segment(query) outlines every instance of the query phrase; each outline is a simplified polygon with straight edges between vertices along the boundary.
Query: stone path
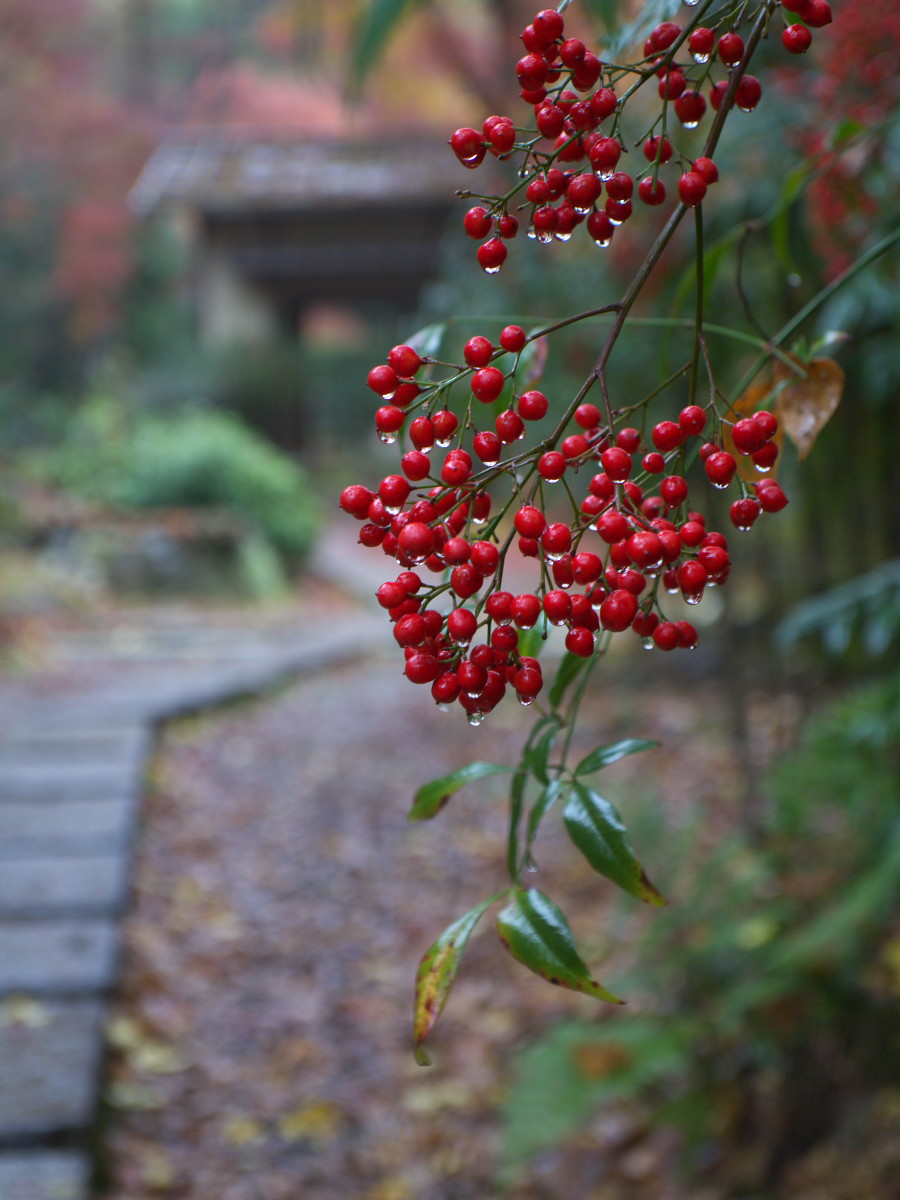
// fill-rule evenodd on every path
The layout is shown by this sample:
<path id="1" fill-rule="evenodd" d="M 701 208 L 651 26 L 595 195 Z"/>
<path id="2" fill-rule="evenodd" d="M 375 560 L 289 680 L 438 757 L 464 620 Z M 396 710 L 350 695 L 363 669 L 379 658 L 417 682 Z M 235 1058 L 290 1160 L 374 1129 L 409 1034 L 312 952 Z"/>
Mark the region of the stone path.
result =
<path id="1" fill-rule="evenodd" d="M 97 1104 L 107 1000 L 117 976 L 118 922 L 127 904 L 132 843 L 137 825 L 142 784 L 158 725 L 165 720 L 269 688 L 283 680 L 350 660 L 384 637 L 383 621 L 346 605 L 303 626 L 253 630 L 251 613 L 242 624 L 225 627 L 194 611 L 163 623 L 72 633 L 56 638 L 53 661 L 78 667 L 78 676 L 96 682 L 71 688 L 0 691 L 0 1199 L 5 1200 L 86 1200 L 90 1189 L 90 1137 Z M 371 574 L 364 571 L 353 581 L 361 591 L 374 591 Z M 318 569 L 328 577 L 334 566 L 326 550 Z"/>

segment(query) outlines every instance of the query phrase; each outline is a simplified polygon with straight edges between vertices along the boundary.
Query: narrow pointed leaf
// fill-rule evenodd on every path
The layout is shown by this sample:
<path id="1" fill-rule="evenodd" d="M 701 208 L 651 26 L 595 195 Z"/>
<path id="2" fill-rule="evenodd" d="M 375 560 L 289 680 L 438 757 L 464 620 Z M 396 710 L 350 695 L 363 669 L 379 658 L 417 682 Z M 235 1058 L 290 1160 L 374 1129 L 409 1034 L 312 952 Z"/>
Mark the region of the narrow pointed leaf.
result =
<path id="1" fill-rule="evenodd" d="M 530 853 L 542 820 L 564 792 L 565 788 L 564 782 L 559 779 L 549 781 L 532 808 L 528 820 L 526 848 L 527 861 L 530 861 Z"/>
<path id="2" fill-rule="evenodd" d="M 639 739 L 625 739 L 618 742 L 599 747 L 582 759 L 576 767 L 574 773 L 576 777 L 580 777 L 592 774 L 627 756 L 656 747 L 658 742 Z"/>
<path id="3" fill-rule="evenodd" d="M 352 71 L 350 75 L 351 94 L 358 95 L 365 79 L 383 52 L 388 41 L 395 32 L 406 12 L 422 0 L 370 0 L 362 14 L 351 51 Z"/>
<path id="4" fill-rule="evenodd" d="M 429 820 L 437 814 L 452 794 L 468 784 L 493 775 L 513 772 L 513 767 L 480 762 L 473 762 L 447 775 L 423 785 L 416 793 L 413 805 L 408 816 L 409 821 Z"/>
<path id="5" fill-rule="evenodd" d="M 516 889 L 509 904 L 498 914 L 497 927 L 501 940 L 512 956 L 525 966 L 551 983 L 613 1003 L 623 1003 L 591 977 L 589 970 L 578 954 L 570 927 L 564 913 L 545 895 L 536 889 Z"/>
<path id="6" fill-rule="evenodd" d="M 611 880 L 630 894 L 650 904 L 661 905 L 667 903 L 649 880 L 631 848 L 623 822 L 612 804 L 595 792 L 580 784 L 575 784 L 565 807 L 563 818 L 569 836 L 595 870 Z"/>
<path id="7" fill-rule="evenodd" d="M 549 781 L 547 773 L 547 767 L 550 750 L 562 726 L 559 716 L 553 715 L 545 719 L 547 725 L 534 745 L 529 748 L 524 757 L 523 764 L 537 779 L 540 783 L 546 785 Z"/>
<path id="8" fill-rule="evenodd" d="M 448 927 L 427 950 L 421 959 L 416 978 L 414 1010 L 414 1042 L 416 1058 L 420 1065 L 427 1065 L 428 1060 L 421 1049 L 421 1044 L 438 1019 L 446 1003 L 459 966 L 462 954 L 478 921 L 490 905 L 504 893 L 498 893 L 484 901 Z"/>
<path id="9" fill-rule="evenodd" d="M 567 651 L 560 663 L 549 694 L 550 705 L 556 709 L 568 688 L 590 661 L 588 658 L 573 654 Z"/>
<path id="10" fill-rule="evenodd" d="M 448 327 L 446 322 L 436 322 L 423 327 L 406 339 L 406 344 L 410 345 L 422 358 L 429 358 L 437 356 Z"/>

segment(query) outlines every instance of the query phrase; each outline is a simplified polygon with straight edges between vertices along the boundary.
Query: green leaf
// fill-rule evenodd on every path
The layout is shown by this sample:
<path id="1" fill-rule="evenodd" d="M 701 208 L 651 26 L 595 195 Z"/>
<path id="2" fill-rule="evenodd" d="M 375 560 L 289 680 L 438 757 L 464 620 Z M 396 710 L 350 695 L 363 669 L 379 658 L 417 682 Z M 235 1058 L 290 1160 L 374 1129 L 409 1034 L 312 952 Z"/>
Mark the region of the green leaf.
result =
<path id="1" fill-rule="evenodd" d="M 565 788 L 564 782 L 559 779 L 549 781 L 532 808 L 528 820 L 526 848 L 526 861 L 530 862 L 531 858 L 530 853 L 540 825 L 543 819 L 562 794 Z"/>
<path id="2" fill-rule="evenodd" d="M 545 337 L 540 337 L 528 342 L 519 355 L 516 367 L 516 389 L 520 392 L 536 386 L 543 374 L 549 354 L 549 340 Z"/>
<path id="3" fill-rule="evenodd" d="M 618 20 L 619 0 L 586 0 L 585 7 L 592 11 L 598 17 L 607 33 L 611 33 L 617 28 Z"/>
<path id="4" fill-rule="evenodd" d="M 408 821 L 418 821 L 432 818 L 439 812 L 451 795 L 468 784 L 493 775 L 513 772 L 512 767 L 480 762 L 472 762 L 447 775 L 423 785 L 416 793 L 413 805 L 408 816 Z"/>
<path id="5" fill-rule="evenodd" d="M 424 0 L 369 0 L 362 15 L 351 49 L 351 60 L 348 84 L 351 95 L 358 96 L 369 73 L 383 52 L 386 45 L 408 10 L 416 4 L 421 4 Z"/>
<path id="6" fill-rule="evenodd" d="M 613 1003 L 623 1003 L 593 978 L 577 951 L 571 930 L 563 912 L 545 895 L 536 889 L 514 889 L 510 903 L 498 914 L 497 927 L 501 940 L 512 956 L 525 966 L 551 983 Z"/>
<path id="7" fill-rule="evenodd" d="M 410 345 L 422 358 L 430 358 L 435 357 L 439 354 L 442 342 L 448 327 L 446 322 L 436 322 L 423 327 L 406 339 L 406 344 Z"/>
<path id="8" fill-rule="evenodd" d="M 613 805 L 594 791 L 576 783 L 564 810 L 563 818 L 569 836 L 595 870 L 611 880 L 630 894 L 650 904 L 665 905 L 665 900 L 649 880 L 634 854 L 627 838 L 625 826 Z"/>
<path id="9" fill-rule="evenodd" d="M 539 624 L 527 630 L 520 631 L 517 652 L 522 657 L 538 657 L 545 644 L 546 639 Z"/>
<path id="10" fill-rule="evenodd" d="M 557 708 L 568 688 L 582 670 L 586 668 L 591 659 L 567 652 L 560 663 L 549 694 L 550 703 L 553 708 Z"/>
<path id="11" fill-rule="evenodd" d="M 547 727 L 535 744 L 527 749 L 523 759 L 523 766 L 542 784 L 546 785 L 549 781 L 547 770 L 548 759 L 551 748 L 562 727 L 561 719 L 555 714 L 543 719 Z"/>
<path id="12" fill-rule="evenodd" d="M 421 1048 L 421 1044 L 438 1019 L 446 1003 L 459 966 L 462 954 L 477 923 L 488 907 L 505 893 L 498 893 L 484 901 L 448 927 L 443 932 L 424 954 L 420 962 L 416 977 L 414 1009 L 414 1041 L 416 1061 L 421 1065 L 428 1065 L 428 1060 Z"/>
<path id="13" fill-rule="evenodd" d="M 656 747 L 660 743 L 641 739 L 625 739 L 620 741 L 599 747 L 582 759 L 575 768 L 574 775 L 578 777 L 592 774 L 627 756 Z"/>

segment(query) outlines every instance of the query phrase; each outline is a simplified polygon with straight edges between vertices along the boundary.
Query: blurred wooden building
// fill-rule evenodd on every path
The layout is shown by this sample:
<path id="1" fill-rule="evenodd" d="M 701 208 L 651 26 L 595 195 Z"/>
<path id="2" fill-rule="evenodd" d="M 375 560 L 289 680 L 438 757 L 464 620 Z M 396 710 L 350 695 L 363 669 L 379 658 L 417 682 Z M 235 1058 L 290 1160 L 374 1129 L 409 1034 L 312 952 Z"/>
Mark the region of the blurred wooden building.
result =
<path id="1" fill-rule="evenodd" d="M 413 309 L 424 285 L 436 274 L 440 239 L 454 212 L 460 216 L 464 208 L 454 193 L 469 182 L 447 146 L 436 140 L 303 141 L 294 134 L 263 135 L 249 131 L 219 128 L 178 130 L 165 137 L 147 163 L 131 192 L 131 208 L 141 219 L 163 214 L 176 224 L 189 254 L 191 298 L 198 336 L 207 344 L 262 341 L 301 329 L 306 313 L 325 304 L 365 312 Z"/>

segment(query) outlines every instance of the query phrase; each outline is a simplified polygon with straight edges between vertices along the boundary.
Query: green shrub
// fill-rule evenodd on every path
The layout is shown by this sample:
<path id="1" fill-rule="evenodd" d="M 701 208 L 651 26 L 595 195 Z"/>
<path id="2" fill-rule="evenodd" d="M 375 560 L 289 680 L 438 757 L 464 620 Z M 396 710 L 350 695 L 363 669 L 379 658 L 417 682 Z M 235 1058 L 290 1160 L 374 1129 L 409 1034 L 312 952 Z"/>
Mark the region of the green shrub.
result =
<path id="1" fill-rule="evenodd" d="M 96 399 L 83 406 L 73 419 L 63 445 L 35 460 L 41 476 L 90 499 L 131 510 L 173 506 L 214 507 L 228 510 L 257 527 L 280 553 L 292 561 L 301 560 L 311 547 L 315 532 L 317 507 L 310 482 L 300 467 L 229 414 L 200 409 L 162 416 L 141 414 L 133 417 L 112 400 Z"/>
<path id="2" fill-rule="evenodd" d="M 678 1125 L 698 1155 L 723 1138 L 718 1123 L 737 1091 L 748 1114 L 769 1114 L 761 1127 L 780 1131 L 759 1153 L 769 1173 L 831 1131 L 845 1106 L 867 1090 L 896 1081 L 900 1067 L 900 984 L 894 964 L 900 868 L 900 677 L 849 694 L 813 721 L 800 747 L 770 770 L 767 781 L 770 809 L 766 832 L 758 845 L 738 831 L 709 850 L 699 812 L 692 828 L 666 829 L 657 821 L 657 854 L 651 843 L 647 857 L 665 864 L 660 882 L 673 905 L 650 919 L 634 951 L 634 968 L 616 980 L 616 992 L 629 998 L 629 1012 L 591 1023 L 562 1022 L 518 1057 L 505 1111 L 505 1170 L 511 1175 L 535 1153 L 559 1142 L 602 1106 L 628 1098 L 657 1120 Z M 742 1195 L 772 1195 L 763 1176 Z M 592 1070 L 600 1056 L 609 1068 Z"/>

